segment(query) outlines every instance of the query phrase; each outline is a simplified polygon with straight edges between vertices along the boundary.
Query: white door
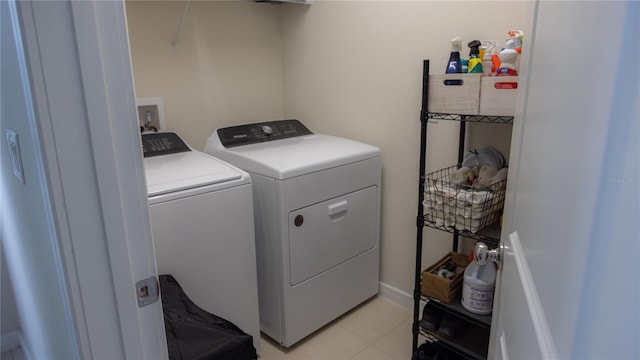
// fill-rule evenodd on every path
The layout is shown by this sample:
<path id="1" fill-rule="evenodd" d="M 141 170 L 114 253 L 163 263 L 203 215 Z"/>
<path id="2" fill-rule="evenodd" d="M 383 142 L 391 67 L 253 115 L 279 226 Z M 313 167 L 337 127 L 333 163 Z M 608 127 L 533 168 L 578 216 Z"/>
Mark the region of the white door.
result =
<path id="1" fill-rule="evenodd" d="M 26 355 L 30 358 L 90 359 L 160 359 L 168 357 L 160 302 L 140 307 L 136 281 L 157 275 L 151 237 L 142 156 L 129 54 L 124 5 L 122 1 L 67 1 L 2 1 L 2 16 L 2 196 L 7 186 L 7 197 L 2 199 L 2 242 L 11 253 L 8 263 L 16 292 Z M 13 130 L 24 142 L 11 146 L 5 139 L 5 130 Z M 22 162 L 25 168 L 24 178 L 13 176 L 12 167 Z M 28 196 L 26 187 L 40 193 Z M 18 148 L 23 156 L 17 157 Z"/>
<path id="2" fill-rule="evenodd" d="M 517 109 L 511 152 L 513 165 L 510 169 L 502 240 L 506 246 L 503 269 L 497 287 L 489 358 L 545 359 L 552 358 L 601 358 L 612 359 L 640 357 L 638 256 L 639 252 L 640 154 L 640 74 L 637 60 L 639 56 L 640 5 L 637 1 L 615 2 L 555 2 L 541 1 L 536 4 L 532 33 L 527 34 L 521 76 L 525 77 Z"/>

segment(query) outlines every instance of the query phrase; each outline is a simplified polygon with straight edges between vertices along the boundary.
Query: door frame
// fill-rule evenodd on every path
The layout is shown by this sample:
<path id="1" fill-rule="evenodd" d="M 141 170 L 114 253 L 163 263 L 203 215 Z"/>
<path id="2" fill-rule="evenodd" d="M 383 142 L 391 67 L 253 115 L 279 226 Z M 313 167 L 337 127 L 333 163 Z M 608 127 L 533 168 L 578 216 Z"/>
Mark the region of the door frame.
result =
<path id="1" fill-rule="evenodd" d="M 144 175 L 124 5 L 124 1 L 76 1 L 66 0 L 57 2 L 25 1 L 16 2 L 32 95 L 37 127 L 53 213 L 58 248 L 60 252 L 79 344 L 81 358 L 167 358 L 161 302 L 139 308 L 134 282 L 157 274 L 148 212 L 146 184 Z"/>

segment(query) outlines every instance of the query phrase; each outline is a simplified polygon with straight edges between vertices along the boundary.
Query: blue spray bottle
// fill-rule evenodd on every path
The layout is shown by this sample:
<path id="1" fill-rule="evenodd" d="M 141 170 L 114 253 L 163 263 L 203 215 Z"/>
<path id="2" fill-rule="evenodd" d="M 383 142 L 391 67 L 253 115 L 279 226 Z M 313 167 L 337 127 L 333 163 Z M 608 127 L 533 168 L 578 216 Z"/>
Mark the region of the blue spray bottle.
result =
<path id="1" fill-rule="evenodd" d="M 451 41 L 451 52 L 446 71 L 446 73 L 461 73 L 462 66 L 461 65 L 460 54 L 462 46 L 462 39 L 459 37 L 454 37 Z"/>

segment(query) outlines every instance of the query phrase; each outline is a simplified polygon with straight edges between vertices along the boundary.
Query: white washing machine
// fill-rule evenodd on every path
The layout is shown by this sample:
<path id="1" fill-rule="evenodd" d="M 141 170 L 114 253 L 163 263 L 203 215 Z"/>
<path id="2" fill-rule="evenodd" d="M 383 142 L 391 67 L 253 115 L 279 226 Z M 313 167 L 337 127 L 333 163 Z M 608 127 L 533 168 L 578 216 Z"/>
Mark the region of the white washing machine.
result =
<path id="1" fill-rule="evenodd" d="M 249 172 L 253 180 L 261 330 L 287 348 L 364 301 L 378 293 L 379 281 L 379 252 L 381 177 L 381 157 L 379 148 L 346 139 L 313 133 L 297 120 L 282 120 L 217 129 L 208 140 L 205 151 Z"/>
<path id="2" fill-rule="evenodd" d="M 247 173 L 231 165 L 204 153 L 192 150 L 175 132 L 142 134 L 144 162 L 149 199 L 150 216 L 156 260 L 159 274 L 172 274 L 193 302 L 206 311 L 230 321 L 252 336 L 256 349 L 260 350 L 260 338 L 253 208 L 251 179 Z"/>

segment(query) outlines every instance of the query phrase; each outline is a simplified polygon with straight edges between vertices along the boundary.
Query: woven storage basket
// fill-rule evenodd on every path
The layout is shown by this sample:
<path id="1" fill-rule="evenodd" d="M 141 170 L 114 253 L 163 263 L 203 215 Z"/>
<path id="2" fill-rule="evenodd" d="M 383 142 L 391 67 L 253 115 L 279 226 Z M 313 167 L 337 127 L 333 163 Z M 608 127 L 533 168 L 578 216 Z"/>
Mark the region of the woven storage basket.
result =
<path id="1" fill-rule="evenodd" d="M 428 94 L 429 112 L 468 115 L 477 115 L 479 110 L 481 74 L 459 74 L 429 75 L 429 90 Z"/>
<path id="2" fill-rule="evenodd" d="M 455 252 L 451 252 L 422 272 L 421 281 L 421 295 L 439 300 L 445 303 L 452 303 L 459 295 L 461 289 L 464 272 L 464 269 L 469 263 L 467 256 Z M 461 271 L 457 271 L 455 275 L 451 280 L 437 275 L 437 271 L 450 260 L 454 261 Z"/>

